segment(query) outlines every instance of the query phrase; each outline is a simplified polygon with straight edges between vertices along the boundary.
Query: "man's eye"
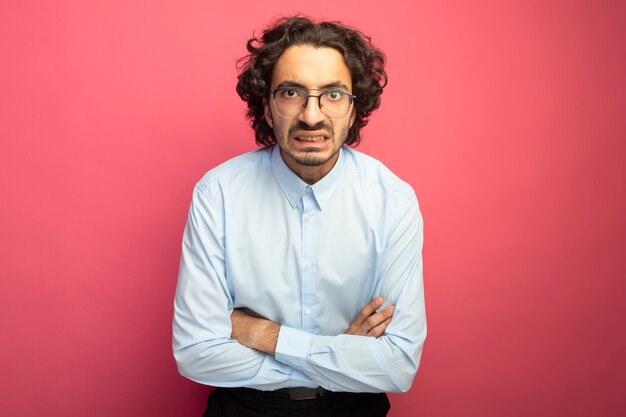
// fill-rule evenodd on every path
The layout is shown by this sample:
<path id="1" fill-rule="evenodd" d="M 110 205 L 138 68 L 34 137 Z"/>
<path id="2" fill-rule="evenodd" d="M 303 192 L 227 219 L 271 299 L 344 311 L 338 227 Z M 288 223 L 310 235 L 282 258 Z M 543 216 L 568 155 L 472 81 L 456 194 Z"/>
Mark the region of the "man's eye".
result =
<path id="1" fill-rule="evenodd" d="M 331 100 L 340 100 L 342 97 L 342 93 L 338 91 L 331 91 L 327 93 L 328 98 Z"/>
<path id="2" fill-rule="evenodd" d="M 293 89 L 289 89 L 287 90 L 283 90 L 282 95 L 283 97 L 288 98 L 292 98 L 297 96 L 298 95 L 298 91 Z"/>

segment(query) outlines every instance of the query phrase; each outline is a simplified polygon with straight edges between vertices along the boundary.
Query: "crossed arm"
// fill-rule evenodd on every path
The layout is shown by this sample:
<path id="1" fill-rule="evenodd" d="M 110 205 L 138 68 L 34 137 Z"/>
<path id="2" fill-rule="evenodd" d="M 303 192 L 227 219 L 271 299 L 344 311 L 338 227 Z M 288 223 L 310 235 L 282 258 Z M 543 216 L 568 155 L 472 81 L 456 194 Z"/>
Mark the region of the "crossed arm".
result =
<path id="1" fill-rule="evenodd" d="M 280 324 L 267 319 L 259 318 L 249 315 L 238 309 L 234 309 L 231 315 L 232 329 L 231 338 L 238 341 L 241 344 L 249 348 L 274 356 L 280 330 Z M 379 312 L 375 311 L 383 304 L 384 299 L 379 296 L 365 306 L 360 312 L 351 325 L 343 334 L 362 336 L 377 337 L 383 336 L 385 330 L 391 321 L 395 306 L 389 306 Z"/>
<path id="2" fill-rule="evenodd" d="M 378 299 L 364 307 L 343 335 L 320 335 L 266 320 L 253 317 L 233 308 L 234 304 L 225 270 L 222 209 L 200 193 L 194 196 L 183 240 L 183 251 L 175 301 L 173 335 L 173 348 L 179 371 L 188 378 L 204 384 L 227 387 L 250 387 L 269 390 L 292 386 L 314 387 L 320 385 L 330 390 L 358 392 L 401 392 L 409 389 L 418 368 L 426 332 L 422 279 L 422 221 L 416 201 L 410 202 L 391 226 L 385 247 L 385 252 L 377 267 L 379 277 L 374 293 L 383 295 L 386 301 L 394 304 L 395 310 L 390 307 L 375 314 L 383 300 Z"/>

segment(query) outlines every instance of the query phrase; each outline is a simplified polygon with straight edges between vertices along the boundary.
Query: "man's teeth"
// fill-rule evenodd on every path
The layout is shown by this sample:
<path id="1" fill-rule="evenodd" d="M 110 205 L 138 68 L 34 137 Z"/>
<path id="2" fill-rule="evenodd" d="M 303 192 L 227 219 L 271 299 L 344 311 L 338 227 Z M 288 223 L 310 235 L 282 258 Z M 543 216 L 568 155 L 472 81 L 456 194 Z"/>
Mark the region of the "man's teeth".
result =
<path id="1" fill-rule="evenodd" d="M 296 137 L 295 139 L 299 141 L 308 142 L 321 142 L 327 139 L 326 138 L 325 136 L 305 136 L 303 137 Z"/>

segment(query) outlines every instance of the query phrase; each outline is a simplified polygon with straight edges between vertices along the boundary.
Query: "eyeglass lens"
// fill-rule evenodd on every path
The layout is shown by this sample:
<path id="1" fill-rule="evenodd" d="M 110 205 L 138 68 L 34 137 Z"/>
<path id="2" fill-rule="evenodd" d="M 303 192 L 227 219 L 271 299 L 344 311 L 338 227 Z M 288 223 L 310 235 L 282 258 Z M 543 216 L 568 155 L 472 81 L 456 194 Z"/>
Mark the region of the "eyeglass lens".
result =
<path id="1" fill-rule="evenodd" d="M 352 102 L 352 97 L 348 94 L 338 90 L 325 91 L 319 95 L 308 95 L 305 91 L 298 89 L 278 89 L 273 91 L 276 107 L 279 113 L 286 117 L 292 117 L 301 113 L 311 99 L 315 98 L 319 100 L 318 104 L 321 112 L 331 119 L 342 118 L 346 116 Z"/>

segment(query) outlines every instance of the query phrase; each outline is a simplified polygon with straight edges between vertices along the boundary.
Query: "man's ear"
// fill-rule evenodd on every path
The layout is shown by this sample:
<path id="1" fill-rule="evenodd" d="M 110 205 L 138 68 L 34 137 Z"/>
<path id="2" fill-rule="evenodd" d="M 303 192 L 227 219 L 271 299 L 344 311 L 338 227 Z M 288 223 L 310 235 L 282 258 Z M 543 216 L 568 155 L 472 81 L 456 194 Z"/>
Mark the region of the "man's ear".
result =
<path id="1" fill-rule="evenodd" d="M 266 121 L 271 128 L 273 128 L 273 122 L 271 110 L 269 106 L 269 102 L 268 101 L 264 99 L 263 101 L 264 105 L 264 116 Z"/>

